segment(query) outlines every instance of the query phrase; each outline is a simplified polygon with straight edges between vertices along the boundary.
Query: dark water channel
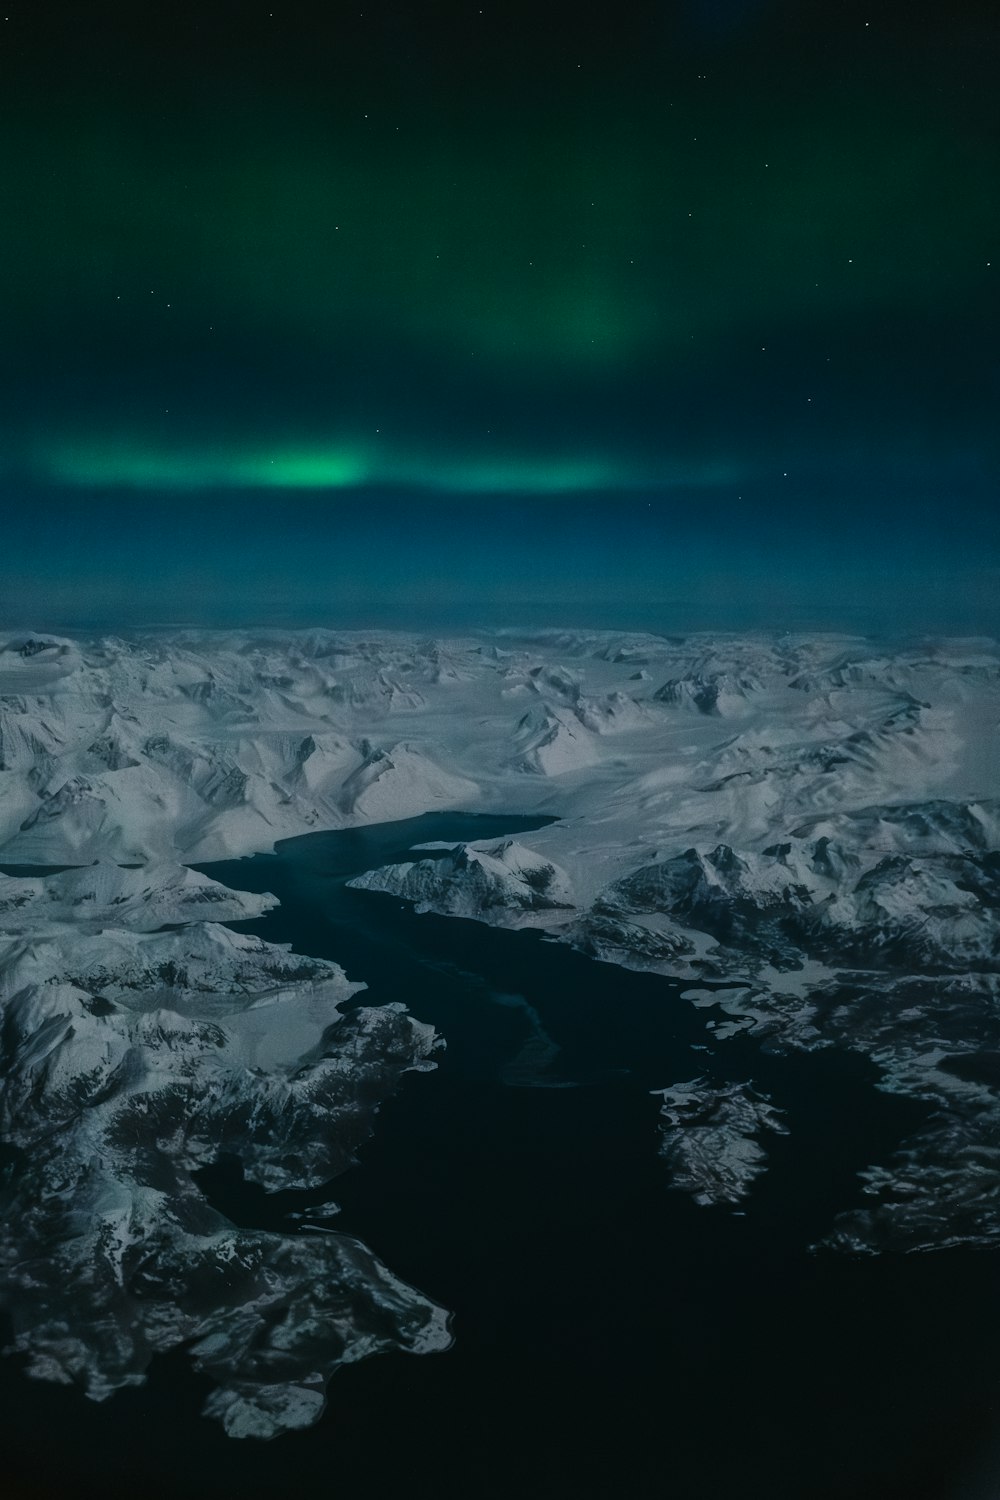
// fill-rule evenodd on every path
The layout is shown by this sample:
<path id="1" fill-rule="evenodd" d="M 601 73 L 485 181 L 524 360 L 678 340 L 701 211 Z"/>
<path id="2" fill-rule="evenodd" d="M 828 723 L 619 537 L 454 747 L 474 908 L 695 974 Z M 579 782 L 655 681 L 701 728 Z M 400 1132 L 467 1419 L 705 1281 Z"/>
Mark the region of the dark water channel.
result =
<path id="1" fill-rule="evenodd" d="M 16 1361 L 0 1361 L 15 1495 L 457 1496 L 755 1498 L 763 1500 L 991 1500 L 1000 1490 L 993 1481 L 1000 1256 L 972 1251 L 856 1259 L 809 1252 L 808 1245 L 858 1199 L 857 1170 L 887 1156 L 921 1111 L 873 1089 L 874 1070 L 850 1055 L 767 1056 L 745 1038 L 713 1044 L 703 1012 L 678 998 L 684 985 L 594 962 L 537 935 L 413 913 L 391 898 L 346 890 L 350 875 L 405 856 L 415 842 L 491 837 L 539 822 L 445 814 L 380 827 L 287 840 L 274 855 L 201 867 L 233 888 L 275 892 L 282 907 L 242 929 L 337 962 L 368 986 L 360 1005 L 400 1000 L 448 1039 L 436 1073 L 409 1076 L 383 1110 L 356 1167 L 322 1192 L 270 1194 L 243 1182 L 238 1163 L 224 1160 L 200 1177 L 205 1194 L 236 1223 L 291 1232 L 325 1199 L 341 1206 L 330 1226 L 363 1238 L 392 1269 L 454 1312 L 455 1347 L 443 1356 L 375 1358 L 337 1374 L 321 1425 L 266 1445 L 232 1442 L 197 1414 L 206 1389 L 180 1354 L 156 1361 L 149 1385 L 99 1406 L 19 1377 Z M 770 1140 L 770 1167 L 739 1215 L 697 1206 L 669 1188 L 657 1150 L 658 1088 L 699 1075 L 755 1080 L 786 1111 L 790 1135 Z"/>

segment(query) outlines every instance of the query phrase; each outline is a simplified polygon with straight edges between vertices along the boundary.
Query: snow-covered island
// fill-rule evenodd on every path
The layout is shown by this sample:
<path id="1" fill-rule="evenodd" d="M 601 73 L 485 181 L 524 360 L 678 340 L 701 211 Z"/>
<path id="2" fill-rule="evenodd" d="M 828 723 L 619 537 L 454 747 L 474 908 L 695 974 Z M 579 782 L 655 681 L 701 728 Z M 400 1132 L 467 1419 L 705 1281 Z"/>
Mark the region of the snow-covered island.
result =
<path id="1" fill-rule="evenodd" d="M 345 1235 L 282 1236 L 237 1230 L 205 1202 L 191 1174 L 224 1151 L 240 1156 L 247 1178 L 269 1188 L 318 1184 L 340 1171 L 403 1070 L 432 1066 L 433 1034 L 401 1008 L 340 1009 L 355 989 L 334 964 L 300 957 L 217 925 L 263 912 L 270 900 L 229 890 L 186 866 L 269 849 L 281 838 L 452 809 L 557 817 L 537 832 L 430 851 L 357 878 L 354 886 L 447 916 L 536 929 L 601 961 L 683 979 L 715 1045 L 739 1032 L 775 1049 L 852 1048 L 875 1062 L 884 1087 L 928 1102 L 928 1123 L 865 1174 L 866 1205 L 831 1223 L 828 1243 L 857 1252 L 1000 1240 L 1000 754 L 1000 650 L 994 641 L 925 641 L 898 647 L 835 636 L 666 637 L 589 632 L 496 633 L 446 641 L 386 633 L 177 633 L 89 640 L 18 634 L 0 642 L 0 859 L 7 865 L 75 866 L 61 874 L 0 876 L 3 1131 L 22 1164 L 3 1233 L 4 1275 L 17 1343 L 43 1378 L 83 1381 L 95 1396 L 141 1379 L 154 1352 L 186 1342 L 218 1385 L 209 1405 L 231 1432 L 264 1435 L 316 1419 L 332 1369 L 380 1348 L 437 1349 L 448 1344 L 447 1316 Z M 766 1162 L 759 1135 L 786 1127 L 748 1081 L 724 1097 L 699 1079 L 666 1079 L 660 1136 L 666 1169 L 702 1202 L 737 1202 Z M 89 1319 L 69 1321 L 68 1304 L 90 1306 Z"/>

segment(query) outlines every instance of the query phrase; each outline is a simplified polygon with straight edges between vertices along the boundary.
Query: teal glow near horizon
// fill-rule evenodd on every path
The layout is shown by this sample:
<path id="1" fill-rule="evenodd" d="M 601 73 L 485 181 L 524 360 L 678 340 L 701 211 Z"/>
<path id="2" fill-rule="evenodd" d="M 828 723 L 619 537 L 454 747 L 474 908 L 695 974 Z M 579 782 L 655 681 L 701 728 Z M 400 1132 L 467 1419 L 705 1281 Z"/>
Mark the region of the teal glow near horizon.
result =
<path id="1" fill-rule="evenodd" d="M 118 442 L 57 444 L 35 456 L 29 468 L 43 480 L 72 488 L 177 491 L 231 489 L 344 490 L 376 486 L 426 489 L 454 495 L 564 495 L 732 484 L 749 472 L 722 462 L 701 466 L 594 456 L 502 454 L 462 457 L 447 453 L 394 453 L 388 446 L 337 444 L 283 448 L 262 447 L 259 451 L 203 449 L 189 443 L 174 449 L 124 440 Z"/>

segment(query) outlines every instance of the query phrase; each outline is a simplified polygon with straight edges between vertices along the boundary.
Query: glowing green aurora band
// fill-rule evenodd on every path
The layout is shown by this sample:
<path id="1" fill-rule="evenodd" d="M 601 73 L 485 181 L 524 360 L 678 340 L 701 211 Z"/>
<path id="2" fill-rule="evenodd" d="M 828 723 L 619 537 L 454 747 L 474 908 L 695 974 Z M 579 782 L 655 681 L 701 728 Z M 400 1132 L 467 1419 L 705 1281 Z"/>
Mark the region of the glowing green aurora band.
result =
<path id="1" fill-rule="evenodd" d="M 106 440 L 102 443 L 54 444 L 37 458 L 37 469 L 52 481 L 67 486 L 172 490 L 276 488 L 294 490 L 336 490 L 380 486 L 426 488 L 453 494 L 565 494 L 634 489 L 708 486 L 735 482 L 739 473 L 722 462 L 706 466 L 640 462 L 611 457 L 482 454 L 462 459 L 446 452 L 394 452 L 388 445 L 337 443 L 289 448 L 278 446 L 228 452 L 186 445 L 171 450 L 161 444 Z"/>

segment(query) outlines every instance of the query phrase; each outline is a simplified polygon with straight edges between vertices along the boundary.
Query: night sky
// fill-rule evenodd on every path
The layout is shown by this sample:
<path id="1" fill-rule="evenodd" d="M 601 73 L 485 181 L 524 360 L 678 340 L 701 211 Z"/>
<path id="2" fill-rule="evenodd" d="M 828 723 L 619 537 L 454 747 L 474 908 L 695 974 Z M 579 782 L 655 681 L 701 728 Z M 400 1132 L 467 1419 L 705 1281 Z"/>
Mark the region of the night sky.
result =
<path id="1" fill-rule="evenodd" d="M 999 28 L 994 4 L 698 0 L 556 5 L 537 0 L 149 4 L 12 2 L 0 15 L 0 484 L 0 620 L 39 627 L 157 623 L 588 624 L 672 629 L 750 626 L 984 630 L 997 628 L 998 150 Z"/>

